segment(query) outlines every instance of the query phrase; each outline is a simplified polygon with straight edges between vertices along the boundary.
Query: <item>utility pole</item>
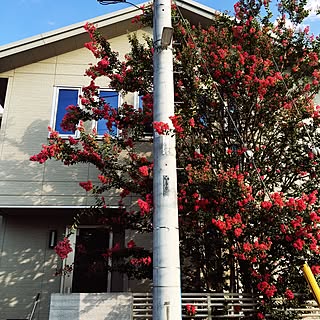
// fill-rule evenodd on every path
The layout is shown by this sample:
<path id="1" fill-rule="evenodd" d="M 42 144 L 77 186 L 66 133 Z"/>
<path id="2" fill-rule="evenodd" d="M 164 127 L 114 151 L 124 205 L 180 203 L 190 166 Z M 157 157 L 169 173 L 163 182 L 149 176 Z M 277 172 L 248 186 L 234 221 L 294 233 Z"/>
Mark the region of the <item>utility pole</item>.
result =
<path id="1" fill-rule="evenodd" d="M 153 320 L 181 320 L 181 295 L 180 272 L 179 238 L 177 194 L 177 181 L 175 136 L 171 133 L 167 135 L 160 135 L 154 131 L 153 150 L 154 166 L 153 191 L 154 207 L 153 230 Z M 173 57 L 172 46 L 171 0 L 154 0 L 153 32 L 154 52 L 153 64 L 154 70 L 153 78 L 154 92 L 153 121 L 168 123 L 172 127 L 169 117 L 174 115 Z"/>
<path id="2" fill-rule="evenodd" d="M 176 153 L 175 136 L 171 133 L 167 135 L 160 135 L 154 131 L 153 150 L 154 165 L 153 172 L 153 193 L 154 207 L 153 230 L 153 320 L 181 320 L 181 295 L 180 272 L 179 237 L 177 191 Z M 153 78 L 154 94 L 153 121 L 167 123 L 172 128 L 170 117 L 174 115 L 173 57 L 172 46 L 172 38 L 173 30 L 171 20 L 171 0 L 153 0 L 154 13 L 153 20 L 153 32 L 154 54 L 153 63 L 154 71 Z M 125 0 L 97 0 L 100 4 L 121 3 L 132 3 Z"/>

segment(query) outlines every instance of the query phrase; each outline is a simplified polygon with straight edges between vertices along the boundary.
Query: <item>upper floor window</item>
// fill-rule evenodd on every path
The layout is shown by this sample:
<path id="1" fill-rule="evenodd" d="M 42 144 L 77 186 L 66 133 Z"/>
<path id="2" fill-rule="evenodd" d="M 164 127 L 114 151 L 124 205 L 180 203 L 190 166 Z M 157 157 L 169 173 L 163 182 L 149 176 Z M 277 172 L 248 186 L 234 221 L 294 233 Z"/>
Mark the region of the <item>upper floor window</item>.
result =
<path id="1" fill-rule="evenodd" d="M 61 127 L 61 123 L 65 115 L 66 115 L 68 106 L 72 105 L 76 106 L 80 106 L 80 101 L 79 97 L 81 93 L 81 88 L 73 87 L 57 87 L 54 100 L 54 110 L 52 123 L 51 127 L 58 132 L 61 137 L 67 137 L 71 135 L 76 135 L 75 131 L 66 131 Z M 100 98 L 109 105 L 111 109 L 118 110 L 120 101 L 119 92 L 112 90 L 104 90 L 100 89 L 99 94 Z M 103 136 L 106 132 L 113 136 L 115 136 L 119 133 L 114 121 L 111 126 L 106 119 L 101 119 L 93 123 L 96 128 L 98 136 Z M 111 116 L 112 119 L 112 113 Z"/>
<path id="2" fill-rule="evenodd" d="M 69 88 L 61 87 L 56 89 L 54 115 L 53 119 L 52 128 L 60 134 L 60 136 L 68 136 L 76 134 L 74 131 L 64 131 L 61 126 L 62 121 L 67 112 L 67 107 L 71 105 L 75 105 L 75 106 L 79 105 L 80 88 Z"/>
<path id="3" fill-rule="evenodd" d="M 139 96 L 137 92 L 136 94 L 135 101 L 135 106 L 137 110 L 141 109 L 142 113 L 145 113 L 144 103 L 144 96 L 140 95 Z M 146 121 L 144 125 L 144 133 L 147 137 L 148 136 L 153 134 L 153 126 L 151 117 L 150 116 L 150 121 Z M 147 119 L 148 116 L 145 115 Z"/>
<path id="4" fill-rule="evenodd" d="M 112 117 L 112 110 L 118 111 L 118 110 L 120 103 L 120 97 L 118 92 L 113 90 L 101 90 L 100 89 L 99 94 L 100 99 L 102 99 L 104 103 L 106 103 L 110 106 L 111 110 L 110 112 L 111 114 L 111 119 Z M 101 119 L 97 121 L 96 126 L 98 136 L 102 136 L 106 133 L 108 133 L 113 136 L 117 136 L 118 132 L 117 125 L 113 122 L 111 126 L 105 119 Z"/>
<path id="5" fill-rule="evenodd" d="M 0 78 L 0 125 L 1 127 L 2 118 L 4 110 L 5 101 L 7 89 L 8 82 L 8 78 Z"/>

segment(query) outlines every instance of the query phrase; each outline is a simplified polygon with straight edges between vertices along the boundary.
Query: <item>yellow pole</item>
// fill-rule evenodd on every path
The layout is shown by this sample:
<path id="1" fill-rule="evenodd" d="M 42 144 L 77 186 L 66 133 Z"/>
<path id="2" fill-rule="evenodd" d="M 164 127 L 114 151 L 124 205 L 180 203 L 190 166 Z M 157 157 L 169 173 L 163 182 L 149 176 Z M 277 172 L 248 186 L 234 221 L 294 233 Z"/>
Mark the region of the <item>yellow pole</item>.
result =
<path id="1" fill-rule="evenodd" d="M 303 266 L 303 269 L 304 275 L 308 283 L 310 289 L 313 294 L 315 299 L 318 304 L 319 308 L 320 306 L 320 291 L 319 287 L 311 270 L 307 263 L 306 262 Z"/>

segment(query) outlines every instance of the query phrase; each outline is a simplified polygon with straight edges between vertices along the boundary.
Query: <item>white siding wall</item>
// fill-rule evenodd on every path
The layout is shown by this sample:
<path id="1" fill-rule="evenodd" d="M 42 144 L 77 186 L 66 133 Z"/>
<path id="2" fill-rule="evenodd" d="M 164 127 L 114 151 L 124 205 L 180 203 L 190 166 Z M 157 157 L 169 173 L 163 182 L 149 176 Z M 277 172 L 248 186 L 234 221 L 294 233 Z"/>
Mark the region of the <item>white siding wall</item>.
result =
<path id="1" fill-rule="evenodd" d="M 9 79 L 4 115 L 0 133 L 0 207 L 7 206 L 62 206 L 89 205 L 93 203 L 83 189 L 79 187 L 79 182 L 91 179 L 96 180 L 96 170 L 86 165 L 81 165 L 70 167 L 65 167 L 59 162 L 49 161 L 42 165 L 28 161 L 30 156 L 39 152 L 42 144 L 47 142 L 48 133 L 47 128 L 50 124 L 52 112 L 54 90 L 54 86 L 83 86 L 89 84 L 89 78 L 83 76 L 89 62 L 94 62 L 92 54 L 84 48 L 16 69 L 7 73 L 0 74 L 0 77 L 8 77 Z M 112 39 L 113 48 L 119 52 L 120 58 L 130 50 L 126 35 Z M 110 193 L 108 203 L 112 205 L 118 205 L 117 193 Z M 100 86 L 107 87 L 106 79 L 102 79 L 97 82 Z"/>
<path id="2" fill-rule="evenodd" d="M 29 161 L 30 156 L 39 152 L 42 144 L 46 144 L 48 135 L 47 128 L 51 121 L 54 90 L 55 86 L 86 86 L 91 79 L 82 75 L 90 62 L 94 62 L 92 55 L 87 49 L 80 49 L 4 73 L 0 75 L 9 79 L 0 134 L 0 206 L 3 210 L 4 217 L 0 216 L 0 319 L 24 319 L 31 310 L 34 299 L 38 292 L 41 292 L 41 300 L 33 320 L 48 320 L 50 294 L 60 292 L 60 278 L 53 275 L 57 266 L 60 262 L 53 250 L 48 248 L 49 230 L 54 229 L 59 230 L 59 240 L 65 231 L 65 227 L 72 222 L 72 214 L 61 215 L 62 209 L 49 213 L 45 207 L 56 206 L 80 206 L 93 204 L 94 200 L 79 186 L 79 182 L 89 180 L 97 180 L 97 170 L 91 166 L 81 165 L 66 167 L 60 162 L 49 161 L 43 165 Z M 127 35 L 112 39 L 113 46 L 122 58 L 129 49 Z M 108 204 L 118 206 L 118 191 L 107 193 Z M 134 238 L 138 243 L 146 241 L 136 235 L 127 233 L 126 239 Z M 137 283 L 132 282 L 127 290 L 140 288 Z M 97 83 L 102 87 L 107 87 L 106 78 Z M 5 208 L 14 206 L 22 207 L 14 212 Z M 127 205 L 133 205 L 135 198 L 128 199 Z M 32 206 L 37 206 L 37 209 L 24 209 Z"/>
<path id="3" fill-rule="evenodd" d="M 54 276 L 55 270 L 59 266 L 60 262 L 53 249 L 49 249 L 49 230 L 57 230 L 60 238 L 65 230 L 67 221 L 64 217 L 49 216 L 45 214 L 45 209 L 42 209 L 41 215 L 11 215 L 4 217 L 2 230 L 3 238 L 0 242 L 1 245 L 0 256 L 0 319 L 25 319 L 31 311 L 37 293 L 41 293 L 40 302 L 37 307 L 34 320 L 48 320 L 50 294 L 53 292 L 59 292 L 60 284 L 60 277 Z"/>

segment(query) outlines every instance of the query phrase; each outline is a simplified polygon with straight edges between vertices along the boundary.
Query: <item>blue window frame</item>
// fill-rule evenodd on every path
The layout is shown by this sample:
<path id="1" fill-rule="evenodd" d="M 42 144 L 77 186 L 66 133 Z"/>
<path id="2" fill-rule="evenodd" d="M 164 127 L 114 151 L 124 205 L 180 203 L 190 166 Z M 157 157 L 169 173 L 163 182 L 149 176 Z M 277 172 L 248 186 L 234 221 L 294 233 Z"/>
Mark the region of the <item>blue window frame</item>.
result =
<path id="1" fill-rule="evenodd" d="M 119 100 L 119 94 L 117 91 L 105 90 L 100 90 L 99 94 L 100 98 L 104 100 L 104 102 L 108 104 L 111 108 L 117 110 L 118 112 Z M 118 130 L 115 124 L 112 124 L 112 128 L 109 130 L 107 126 L 107 122 L 105 119 L 101 119 L 99 120 L 98 120 L 96 125 L 97 131 L 98 136 L 102 136 L 106 133 L 108 133 L 113 136 L 117 136 L 118 132 Z"/>
<path id="2" fill-rule="evenodd" d="M 56 107 L 55 111 L 55 115 L 53 123 L 53 129 L 63 136 L 64 135 L 71 136 L 69 135 L 73 135 L 76 133 L 73 131 L 65 131 L 61 128 L 61 124 L 62 120 L 67 112 L 66 108 L 70 105 L 78 105 L 79 99 L 80 89 L 78 88 L 57 88 Z"/>

